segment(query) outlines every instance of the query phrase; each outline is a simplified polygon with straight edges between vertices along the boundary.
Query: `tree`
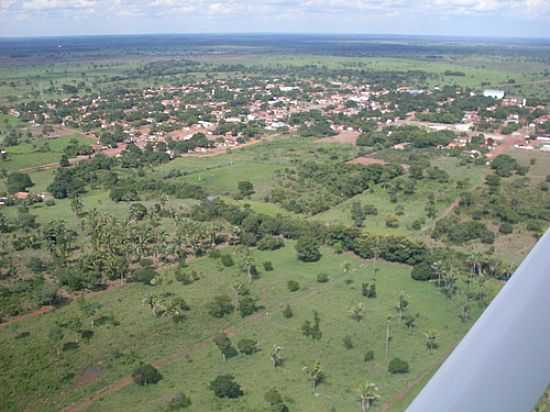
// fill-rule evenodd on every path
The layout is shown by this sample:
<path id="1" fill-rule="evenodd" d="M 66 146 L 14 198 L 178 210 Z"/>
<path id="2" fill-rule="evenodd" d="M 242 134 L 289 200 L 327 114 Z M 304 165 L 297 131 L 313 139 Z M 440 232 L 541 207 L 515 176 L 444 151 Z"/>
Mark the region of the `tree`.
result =
<path id="1" fill-rule="evenodd" d="M 259 351 L 258 344 L 257 340 L 251 339 L 241 339 L 237 344 L 239 351 L 243 354 L 247 355 L 251 355 Z"/>
<path id="2" fill-rule="evenodd" d="M 349 310 L 352 319 L 358 322 L 362 320 L 365 309 L 365 305 L 363 303 L 359 303 L 355 305 Z"/>
<path id="3" fill-rule="evenodd" d="M 134 203 L 130 205 L 129 210 L 129 214 L 130 218 L 134 221 L 140 221 L 144 219 L 146 217 L 147 213 L 147 209 L 143 204 L 139 203 Z"/>
<path id="4" fill-rule="evenodd" d="M 366 219 L 366 213 L 360 202 L 356 201 L 352 203 L 351 214 L 352 219 L 355 227 L 359 228 L 363 227 L 365 219 Z"/>
<path id="5" fill-rule="evenodd" d="M 386 324 L 385 345 L 385 359 L 387 360 L 389 353 L 390 349 L 390 345 L 392 338 L 392 332 L 391 325 L 392 319 L 391 315 L 387 317 Z"/>
<path id="6" fill-rule="evenodd" d="M 428 196 L 428 201 L 425 208 L 425 211 L 428 218 L 432 219 L 436 217 L 437 213 L 435 198 L 435 197 L 434 193 L 430 193 Z"/>
<path id="7" fill-rule="evenodd" d="M 276 368 L 282 365 L 284 361 L 284 359 L 281 355 L 281 351 L 284 349 L 282 347 L 275 344 L 272 348 L 270 357 L 274 368 Z"/>
<path id="8" fill-rule="evenodd" d="M 71 209 L 76 216 L 78 217 L 82 216 L 82 214 L 84 206 L 78 193 L 75 193 L 71 198 Z"/>
<path id="9" fill-rule="evenodd" d="M 192 405 L 191 399 L 182 392 L 179 392 L 169 401 L 167 409 L 170 411 L 174 411 L 187 408 L 188 407 Z"/>
<path id="10" fill-rule="evenodd" d="M 231 340 L 226 335 L 222 333 L 222 334 L 215 336 L 213 340 L 216 345 L 220 351 L 224 360 L 227 360 L 238 355 L 237 350 L 233 346 Z"/>
<path id="11" fill-rule="evenodd" d="M 243 390 L 242 392 L 241 387 L 235 380 L 235 376 L 228 374 L 226 375 L 221 375 L 217 376 L 214 380 L 210 382 L 209 387 L 214 393 L 218 398 L 225 398 L 234 399 L 238 398 L 243 395 Z"/>
<path id="12" fill-rule="evenodd" d="M 68 167 L 70 166 L 70 162 L 68 157 L 67 154 L 62 154 L 61 158 L 59 163 L 60 167 Z"/>
<path id="13" fill-rule="evenodd" d="M 322 370 L 320 361 L 315 361 L 312 366 L 305 366 L 303 369 L 309 381 L 311 382 L 312 386 L 313 393 L 316 393 L 316 389 L 323 380 L 324 379 L 324 375 Z"/>
<path id="14" fill-rule="evenodd" d="M 380 397 L 379 392 L 377 386 L 373 383 L 367 381 L 357 389 L 360 397 L 361 407 L 361 412 L 368 412 L 370 408 Z"/>
<path id="15" fill-rule="evenodd" d="M 426 346 L 427 350 L 431 353 L 432 351 L 438 347 L 436 331 L 430 330 L 424 333 L 424 335 L 426 339 Z"/>
<path id="16" fill-rule="evenodd" d="M 291 307 L 288 303 L 283 311 L 283 316 L 288 319 L 293 317 L 293 312 Z"/>
<path id="17" fill-rule="evenodd" d="M 238 189 L 242 197 L 248 197 L 255 193 L 254 187 L 252 183 L 248 181 L 240 181 L 238 184 Z"/>
<path id="18" fill-rule="evenodd" d="M 162 376 L 158 370 L 153 366 L 149 364 L 145 364 L 135 369 L 132 374 L 132 378 L 136 384 L 141 386 L 158 383 L 162 378 Z"/>
<path id="19" fill-rule="evenodd" d="M 8 192 L 10 193 L 23 192 L 34 185 L 29 175 L 24 173 L 15 172 L 8 175 L 6 183 L 6 187 Z"/>
<path id="20" fill-rule="evenodd" d="M 315 340 L 320 340 L 322 337 L 322 333 L 320 329 L 320 319 L 319 315 L 317 311 L 313 311 L 314 318 L 313 323 L 309 320 L 306 320 L 301 327 L 303 335 L 307 337 L 310 337 Z"/>
<path id="21" fill-rule="evenodd" d="M 208 313 L 212 316 L 216 318 L 221 318 L 232 313 L 234 310 L 234 306 L 230 297 L 226 295 L 221 295 L 214 297 L 214 300 L 207 305 Z"/>
<path id="22" fill-rule="evenodd" d="M 305 236 L 298 239 L 295 247 L 297 254 L 298 259 L 304 262 L 315 262 L 320 260 L 321 254 L 318 241 L 310 236 Z"/>
<path id="23" fill-rule="evenodd" d="M 274 387 L 264 394 L 264 398 L 269 404 L 272 412 L 287 412 L 289 411 L 288 407 L 284 404 L 283 399 L 280 393 Z"/>
<path id="24" fill-rule="evenodd" d="M 56 349 L 56 352 L 57 356 L 60 356 L 60 352 L 61 350 L 60 345 L 62 342 L 64 338 L 64 333 L 61 327 L 57 326 L 53 326 L 49 331 L 48 334 L 48 338 L 52 344 Z"/>
<path id="25" fill-rule="evenodd" d="M 388 366 L 388 371 L 392 374 L 405 374 L 409 372 L 409 363 L 399 358 L 393 358 L 390 362 Z"/>
<path id="26" fill-rule="evenodd" d="M 395 307 L 396 311 L 398 312 L 400 321 L 402 321 L 404 312 L 405 312 L 409 304 L 409 303 L 407 299 L 407 295 L 402 291 L 401 290 L 399 297 L 398 303 Z"/>

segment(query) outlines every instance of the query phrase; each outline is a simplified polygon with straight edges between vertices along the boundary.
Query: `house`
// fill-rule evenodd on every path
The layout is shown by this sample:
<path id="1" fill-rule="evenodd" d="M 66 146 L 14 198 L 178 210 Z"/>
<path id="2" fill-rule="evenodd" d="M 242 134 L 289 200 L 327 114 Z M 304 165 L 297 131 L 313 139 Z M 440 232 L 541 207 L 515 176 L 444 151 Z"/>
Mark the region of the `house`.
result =
<path id="1" fill-rule="evenodd" d="M 26 200 L 29 196 L 30 194 L 27 192 L 17 192 L 13 194 L 13 197 L 18 200 Z"/>

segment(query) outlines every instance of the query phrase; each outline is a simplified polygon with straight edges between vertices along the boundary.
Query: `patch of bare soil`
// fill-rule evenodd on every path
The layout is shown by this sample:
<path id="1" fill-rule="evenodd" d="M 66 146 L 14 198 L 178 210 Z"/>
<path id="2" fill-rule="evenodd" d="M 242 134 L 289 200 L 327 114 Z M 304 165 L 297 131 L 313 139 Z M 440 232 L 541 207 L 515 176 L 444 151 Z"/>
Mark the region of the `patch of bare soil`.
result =
<path id="1" fill-rule="evenodd" d="M 359 133 L 355 131 L 344 131 L 335 136 L 323 138 L 318 140 L 317 142 L 326 143 L 349 144 L 355 145 L 358 137 Z"/>
<path id="2" fill-rule="evenodd" d="M 365 166 L 374 165 L 385 165 L 386 161 L 369 156 L 363 156 L 352 160 L 347 163 L 352 164 L 356 164 Z"/>

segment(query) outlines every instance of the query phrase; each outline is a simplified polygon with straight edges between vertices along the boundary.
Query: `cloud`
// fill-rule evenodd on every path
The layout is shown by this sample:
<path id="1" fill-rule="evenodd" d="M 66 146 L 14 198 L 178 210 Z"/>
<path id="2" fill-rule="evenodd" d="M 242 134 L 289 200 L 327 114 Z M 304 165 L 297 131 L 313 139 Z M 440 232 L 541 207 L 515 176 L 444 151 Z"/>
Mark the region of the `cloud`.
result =
<path id="1" fill-rule="evenodd" d="M 211 24 L 213 20 L 229 22 L 232 18 L 234 23 L 231 27 L 242 27 L 243 32 L 255 24 L 259 27 L 266 22 L 272 25 L 267 29 L 283 27 L 279 22 L 297 24 L 299 20 L 304 23 L 303 27 L 313 27 L 316 21 L 321 22 L 318 31 L 325 31 L 328 20 L 333 19 L 335 26 L 348 27 L 344 21 L 377 20 L 386 26 L 399 28 L 402 22 L 423 26 L 420 22 L 424 19 L 450 20 L 455 16 L 478 16 L 505 17 L 518 20 L 528 18 L 533 21 L 543 22 L 550 20 L 550 0 L 0 0 L 0 18 L 8 20 L 10 15 L 18 18 L 39 19 L 44 21 L 70 17 L 87 17 L 93 15 L 100 21 L 89 20 L 90 25 L 107 21 L 116 22 L 125 17 L 125 24 L 131 24 L 131 17 L 150 28 L 159 27 L 164 30 L 169 29 L 160 22 L 186 17 L 194 19 L 186 27 L 196 26 L 207 27 L 223 27 Z M 175 32 L 182 26 L 174 25 Z"/>
<path id="2" fill-rule="evenodd" d="M 21 7 L 23 10 L 34 11 L 57 10 L 65 10 L 69 9 L 77 11 L 81 11 L 86 10 L 93 9 L 97 4 L 96 0 L 29 0 L 21 2 Z"/>

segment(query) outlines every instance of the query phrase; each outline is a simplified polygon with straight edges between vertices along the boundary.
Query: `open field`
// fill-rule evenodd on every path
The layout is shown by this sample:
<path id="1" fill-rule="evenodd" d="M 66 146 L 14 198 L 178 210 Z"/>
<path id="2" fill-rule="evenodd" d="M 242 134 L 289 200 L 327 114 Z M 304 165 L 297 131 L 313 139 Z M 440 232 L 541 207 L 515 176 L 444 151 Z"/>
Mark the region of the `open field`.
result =
<path id="1" fill-rule="evenodd" d="M 54 163 L 57 163 L 61 157 L 66 146 L 74 139 L 82 143 L 91 144 L 95 142 L 89 138 L 84 136 L 79 133 L 75 132 L 72 136 L 56 138 L 47 138 L 35 139 L 36 144 L 23 144 L 13 147 L 7 147 L 8 160 L 0 160 L 0 167 L 9 171 L 17 171 Z"/>
<path id="2" fill-rule="evenodd" d="M 97 326 L 90 344 L 82 343 L 77 351 L 63 353 L 58 359 L 47 340 L 48 329 L 58 320 L 79 316 L 76 303 L 41 317 L 23 321 L 0 332 L 1 355 L 9 367 L 15 358 L 26 360 L 2 376 L 2 398 L 7 401 L 8 410 L 25 409 L 32 405 L 44 411 L 57 410 L 62 406 L 74 403 L 129 374 L 138 361 L 158 363 L 164 378 L 159 385 L 143 388 L 130 384 L 93 403 L 90 410 L 118 410 L 123 406 L 138 411 L 159 410 L 176 391 L 182 390 L 192 398 L 192 411 L 217 410 L 239 411 L 263 406 L 263 393 L 276 386 L 295 409 L 305 411 L 328 410 L 354 410 L 356 401 L 353 387 L 367 378 L 378 381 L 385 402 L 424 372 L 427 366 L 439 362 L 468 327 L 458 319 L 454 301 L 447 300 L 434 286 L 410 280 L 408 267 L 380 263 L 377 284 L 378 298 L 366 300 L 360 294 L 360 283 L 372 277 L 373 263 L 345 256 L 338 256 L 325 249 L 320 263 L 306 264 L 297 262 L 291 243 L 278 252 L 255 252 L 256 261 L 271 260 L 276 270 L 264 273 L 251 285 L 253 294 L 259 297 L 264 309 L 253 317 L 240 319 L 234 314 L 226 320 L 214 320 L 205 313 L 204 305 L 217 294 L 227 293 L 231 284 L 243 277 L 236 268 L 222 271 L 214 259 L 205 258 L 192 261 L 191 268 L 201 272 L 201 280 L 190 286 L 181 286 L 167 272 L 162 285 L 155 287 L 135 285 L 102 293 L 88 299 L 102 304 L 101 314 L 113 314 L 120 326 Z M 411 373 L 402 377 L 392 377 L 385 370 L 383 338 L 386 316 L 392 312 L 401 290 L 410 297 L 410 312 L 419 314 L 416 330 L 409 331 L 394 318 L 391 356 L 399 356 L 411 362 Z M 146 295 L 169 290 L 185 298 L 192 310 L 184 323 L 176 325 L 169 320 L 155 319 L 141 301 Z M 210 339 L 224 329 L 235 343 L 241 338 L 257 338 L 262 351 L 249 357 L 243 356 L 223 362 Z M 217 373 L 234 373 L 247 395 L 242 401 L 216 401 L 205 386 Z M 319 358 L 327 375 L 326 383 L 319 386 L 319 397 L 313 396 L 301 368 Z M 300 335 L 300 324 L 311 316 L 314 309 L 320 312 L 323 337 L 318 343 Z M 431 328 L 438 331 L 440 347 L 432 356 L 424 348 L 423 331 Z M 273 343 L 284 347 L 285 366 L 276 370 L 272 368 L 268 354 Z M 353 321 L 348 314 L 349 306 L 362 301 L 368 306 L 362 322 Z M 97 376 L 89 382 L 77 386 L 86 370 L 97 370 Z M 296 279 L 301 285 L 301 291 L 290 293 L 286 288 L 286 281 Z M 287 321 L 280 312 L 288 302 L 296 315 Z M 329 273 L 330 283 L 318 284 L 315 277 L 321 272 Z M 367 350 L 375 350 L 375 361 L 365 364 L 362 358 Z M 342 345 L 342 337 L 352 336 L 354 348 L 347 351 Z M 13 340 L 24 331 L 30 331 L 31 337 Z M 26 379 L 24 397 L 19 396 L 22 379 Z M 345 274 L 345 263 L 351 264 L 351 270 Z M 32 379 L 22 377 L 34 370 Z"/>
<path id="3" fill-rule="evenodd" d="M 283 36 L 277 42 L 240 35 L 225 43 L 225 36 L 171 36 L 67 39 L 62 48 L 53 37 L 26 46 L 15 54 L 0 41 L 0 147 L 9 157 L 0 161 L 0 411 L 31 412 L 168 412 L 169 401 L 181 391 L 191 398 L 190 412 L 274 412 L 264 398 L 267 391 L 276 387 L 291 412 L 344 412 L 360 410 L 358 386 L 368 381 L 379 387 L 381 397 L 368 411 L 402 412 L 454 348 L 550 224 L 550 153 L 513 149 L 514 134 L 500 148 L 489 141 L 511 122 L 519 122 L 522 134 L 530 122 L 537 123 L 538 133 L 550 126 L 550 61 L 546 42 L 528 49 L 520 39 L 508 44 L 479 39 L 466 42 L 426 39 Z M 79 158 L 60 169 L 58 163 L 72 139 L 92 145 L 88 135 L 121 155 L 114 157 Z M 224 359 L 213 339 L 224 332 L 235 348 L 242 339 L 256 339 L 259 351 Z M 208 385 L 221 374 L 233 374 L 244 392 L 239 399 L 218 399 Z M 164 377 L 157 385 L 134 384 L 132 371 L 144 364 L 154 365 Z M 509 95 L 542 98 L 525 103 L 482 96 L 485 88 L 502 88 Z M 320 361 L 324 376 L 314 390 L 303 368 Z M 409 363 L 409 372 L 390 374 L 388 364 L 395 356 Z M 315 314 L 319 315 L 321 339 L 304 336 Z M 270 356 L 274 345 L 281 345 L 284 363 L 275 369 Z M 233 306 L 220 315 L 213 301 L 223 295 Z M 9 137 L 18 145 L 6 147 L 1 144 L 13 128 L 22 133 Z M 21 191 L 44 194 L 46 199 L 21 195 Z M 433 120 L 442 130 L 434 131 L 423 119 Z M 466 122 L 475 129 L 462 136 Z M 54 137 L 42 136 L 51 125 Z"/>

